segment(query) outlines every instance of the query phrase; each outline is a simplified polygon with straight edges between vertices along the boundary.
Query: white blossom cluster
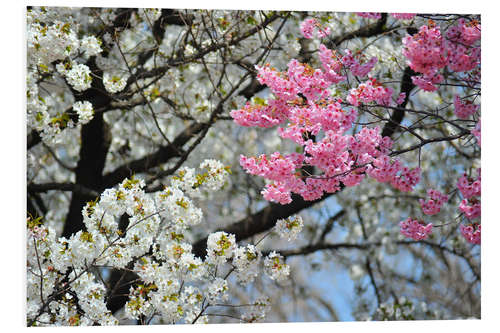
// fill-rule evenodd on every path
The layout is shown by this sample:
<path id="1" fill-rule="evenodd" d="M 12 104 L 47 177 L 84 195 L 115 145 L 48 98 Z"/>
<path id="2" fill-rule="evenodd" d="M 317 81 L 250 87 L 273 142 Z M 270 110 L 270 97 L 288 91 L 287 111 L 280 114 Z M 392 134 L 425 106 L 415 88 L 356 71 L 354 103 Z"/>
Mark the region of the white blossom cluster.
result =
<path id="1" fill-rule="evenodd" d="M 259 297 L 253 304 L 249 310 L 249 311 L 244 314 L 241 319 L 243 323 L 251 323 L 260 321 L 266 317 L 267 312 L 269 312 L 270 308 L 270 299 L 267 297 Z"/>
<path id="2" fill-rule="evenodd" d="M 101 43 L 95 36 L 86 36 L 81 40 L 80 45 L 80 49 L 84 52 L 87 57 L 95 56 L 101 53 L 102 52 Z"/>
<path id="3" fill-rule="evenodd" d="M 246 246 L 239 247 L 234 251 L 233 264 L 236 268 L 236 273 L 238 281 L 241 285 L 246 285 L 254 281 L 254 279 L 258 276 L 259 272 L 259 265 L 261 260 L 262 254 L 261 252 L 257 250 L 255 246 L 250 244 Z"/>
<path id="4" fill-rule="evenodd" d="M 79 123 L 84 124 L 88 123 L 93 118 L 94 114 L 94 112 L 93 107 L 91 103 L 87 101 L 78 101 L 73 104 L 73 109 L 78 115 Z"/>
<path id="5" fill-rule="evenodd" d="M 264 263 L 265 270 L 271 279 L 278 282 L 282 281 L 286 279 L 290 273 L 290 269 L 289 265 L 285 264 L 283 256 L 273 251 L 265 258 Z"/>
<path id="6" fill-rule="evenodd" d="M 378 320 L 392 321 L 397 320 L 419 320 L 424 318 L 431 319 L 446 319 L 443 314 L 429 308 L 426 302 L 414 302 L 406 297 L 401 297 L 396 301 L 392 300 L 380 304 L 376 311 L 373 319 Z"/>
<path id="7" fill-rule="evenodd" d="M 68 238 L 61 237 L 57 239 L 54 231 L 44 226 L 39 219 L 28 219 L 28 311 L 27 318 L 30 325 L 113 325 L 124 319 L 138 319 L 158 316 L 164 323 L 176 323 L 209 322 L 204 313 L 207 307 L 229 300 L 228 274 L 222 275 L 226 266 L 232 264 L 240 284 L 247 285 L 258 275 L 262 254 L 254 245 L 238 246 L 234 235 L 222 231 L 209 234 L 205 259 L 197 257 L 192 253 L 192 245 L 186 241 L 186 232 L 190 227 L 200 224 L 204 214 L 181 189 L 193 186 L 189 169 L 183 169 L 185 183 L 178 177 L 174 177 L 170 186 L 155 194 L 146 194 L 144 190 L 145 181 L 135 178 L 127 179 L 115 188 L 106 189 L 95 201 L 88 202 L 82 210 L 86 231 L 79 231 Z M 123 318 L 113 316 L 106 307 L 106 288 L 90 268 L 95 267 L 127 268 L 131 265 L 141 281 L 130 287 L 130 297 L 124 308 Z M 201 162 L 201 169 L 209 170 L 196 178 L 198 186 L 213 190 L 223 184 L 229 172 L 219 161 L 209 160 Z M 290 273 L 281 256 L 273 252 L 264 260 L 265 272 L 274 280 L 281 281 Z M 252 320 L 262 319 L 265 305 L 253 305 Z M 123 214 L 128 214 L 128 226 L 120 228 L 119 221 Z M 67 272 L 68 282 L 61 284 L 61 279 Z M 65 295 L 62 299 L 56 297 L 61 293 Z"/>
<path id="8" fill-rule="evenodd" d="M 219 161 L 211 159 L 206 159 L 200 163 L 199 169 L 203 171 L 197 174 L 195 168 L 184 167 L 180 168 L 176 176 L 174 176 L 171 182 L 173 187 L 177 187 L 190 196 L 197 198 L 203 198 L 203 194 L 212 193 L 221 189 L 227 181 L 227 177 L 230 173 L 230 168 L 224 165 Z"/>
<path id="9" fill-rule="evenodd" d="M 76 90 L 80 92 L 84 91 L 90 88 L 92 82 L 92 78 L 90 74 L 91 72 L 88 66 L 81 64 L 72 64 L 71 69 L 65 72 L 65 76 L 68 83 Z"/>
<path id="10" fill-rule="evenodd" d="M 299 215 L 295 215 L 289 217 L 285 219 L 279 219 L 277 222 L 275 227 L 280 237 L 285 238 L 289 241 L 295 240 L 302 229 L 304 224 L 302 219 Z"/>
<path id="11" fill-rule="evenodd" d="M 122 76 L 108 72 L 103 73 L 103 83 L 105 88 L 108 92 L 113 94 L 122 91 L 125 87 L 127 82 L 127 78 L 126 76 Z"/>
<path id="12" fill-rule="evenodd" d="M 62 60 L 75 54 L 78 50 L 80 42 L 74 28 L 70 23 L 58 21 L 48 23 L 43 21 L 43 15 L 39 16 L 37 12 L 32 11 L 28 13 L 27 46 L 28 50 L 28 64 L 47 66 L 51 63 L 57 60 Z"/>

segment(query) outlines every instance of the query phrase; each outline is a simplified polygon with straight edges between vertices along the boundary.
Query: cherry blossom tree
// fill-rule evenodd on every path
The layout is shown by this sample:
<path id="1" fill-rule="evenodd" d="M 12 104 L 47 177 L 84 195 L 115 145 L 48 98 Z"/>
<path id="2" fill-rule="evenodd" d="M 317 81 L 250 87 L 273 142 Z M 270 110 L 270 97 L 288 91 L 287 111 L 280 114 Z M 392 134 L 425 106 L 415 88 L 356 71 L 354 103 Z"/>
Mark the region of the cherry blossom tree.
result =
<path id="1" fill-rule="evenodd" d="M 27 326 L 322 321 L 480 318 L 481 260 L 481 123 L 481 26 L 480 15 L 389 13 L 363 13 L 115 8 L 28 7 L 27 14 Z"/>

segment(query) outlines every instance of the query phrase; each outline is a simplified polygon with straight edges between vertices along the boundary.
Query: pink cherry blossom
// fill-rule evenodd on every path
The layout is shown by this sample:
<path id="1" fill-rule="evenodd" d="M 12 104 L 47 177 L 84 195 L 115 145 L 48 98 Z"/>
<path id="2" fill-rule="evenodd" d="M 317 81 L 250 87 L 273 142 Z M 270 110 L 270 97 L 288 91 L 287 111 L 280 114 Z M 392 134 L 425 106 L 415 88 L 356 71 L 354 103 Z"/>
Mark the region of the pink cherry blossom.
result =
<path id="1" fill-rule="evenodd" d="M 481 244 L 481 225 L 473 224 L 475 225 L 471 225 L 463 226 L 465 225 L 460 225 L 460 230 L 465 239 L 470 243 L 475 244 Z"/>
<path id="2" fill-rule="evenodd" d="M 448 196 L 443 194 L 442 193 L 438 191 L 433 189 L 428 189 L 427 194 L 429 198 L 430 199 L 426 201 L 422 199 L 419 200 L 423 212 L 427 215 L 433 215 L 439 213 L 442 206 L 442 205 L 448 201 Z"/>
<path id="3" fill-rule="evenodd" d="M 466 119 L 470 116 L 477 112 L 478 108 L 479 110 L 479 105 L 474 105 L 471 101 L 467 100 L 462 100 L 458 95 L 454 95 L 454 105 L 455 109 L 454 112 L 456 116 L 462 119 Z"/>
<path id="4" fill-rule="evenodd" d="M 350 50 L 346 49 L 345 51 L 345 55 L 342 59 L 342 64 L 351 70 L 352 74 L 356 76 L 363 77 L 367 75 L 372 69 L 378 60 L 376 56 L 371 58 L 363 64 L 360 61 L 363 55 L 359 54 L 355 57 Z"/>
<path id="5" fill-rule="evenodd" d="M 357 15 L 364 18 L 379 19 L 381 18 L 381 13 L 371 12 L 357 12 L 356 15 Z"/>
<path id="6" fill-rule="evenodd" d="M 468 199 L 475 196 L 481 196 L 481 180 L 480 169 L 478 169 L 478 175 L 477 179 L 470 178 L 465 174 L 458 180 L 457 187 L 465 199 Z"/>
<path id="7" fill-rule="evenodd" d="M 407 237 L 412 238 L 415 240 L 422 240 L 427 238 L 430 233 L 431 235 L 432 229 L 432 224 L 430 223 L 426 225 L 423 221 L 420 221 L 416 219 L 412 219 L 410 217 L 404 221 L 400 221 L 400 233 Z"/>
<path id="8" fill-rule="evenodd" d="M 301 32 L 304 37 L 309 39 L 313 38 L 315 34 L 320 38 L 327 37 L 330 33 L 330 29 L 329 27 L 325 27 L 318 23 L 315 19 L 312 18 L 304 20 L 301 24 L 300 27 Z"/>
<path id="9" fill-rule="evenodd" d="M 409 20 L 415 17 L 417 15 L 413 13 L 391 13 L 391 14 L 395 19 L 404 20 Z"/>

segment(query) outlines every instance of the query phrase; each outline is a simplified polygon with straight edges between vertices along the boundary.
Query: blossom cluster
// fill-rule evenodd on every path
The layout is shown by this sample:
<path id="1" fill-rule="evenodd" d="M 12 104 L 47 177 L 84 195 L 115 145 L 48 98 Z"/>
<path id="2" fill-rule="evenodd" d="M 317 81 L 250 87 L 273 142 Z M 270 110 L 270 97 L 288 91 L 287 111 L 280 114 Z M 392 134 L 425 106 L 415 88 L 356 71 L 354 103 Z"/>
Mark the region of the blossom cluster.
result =
<path id="1" fill-rule="evenodd" d="M 286 279 L 290 273 L 290 267 L 284 263 L 284 257 L 274 251 L 273 251 L 264 259 L 264 265 L 266 273 L 270 276 L 270 278 L 278 282 L 282 281 Z"/>
<path id="2" fill-rule="evenodd" d="M 315 19 L 312 18 L 304 20 L 301 24 L 300 29 L 304 37 L 309 39 L 313 37 L 315 33 L 319 38 L 327 37 L 330 33 L 330 28 L 328 27 L 324 27 L 318 22 Z"/>
<path id="3" fill-rule="evenodd" d="M 441 82 L 443 79 L 442 75 L 438 74 L 439 69 L 445 67 L 447 63 L 445 44 L 439 26 L 431 25 L 429 26 L 425 25 L 419 28 L 419 32 L 412 36 L 408 36 L 403 39 L 403 55 L 408 59 L 408 63 L 414 71 L 423 74 L 412 78 L 414 83 L 418 86 L 427 91 L 434 91 L 438 89 L 434 84 Z"/>
<path id="4" fill-rule="evenodd" d="M 62 133 L 66 133 L 65 129 L 76 126 L 67 114 L 54 111 L 59 109 L 57 103 L 58 98 L 38 90 L 38 82 L 51 78 L 57 73 L 65 80 L 68 86 L 78 92 L 82 92 L 90 88 L 92 81 L 91 69 L 80 61 L 98 55 L 102 52 L 99 39 L 91 35 L 79 36 L 78 26 L 69 17 L 67 20 L 61 17 L 55 18 L 45 9 L 29 9 L 27 16 L 27 47 L 28 61 L 27 100 L 28 122 L 30 126 L 38 131 L 43 141 L 48 144 L 58 143 L 64 139 Z M 91 120 L 90 110 L 86 104 L 82 111 L 83 124 Z"/>
<path id="5" fill-rule="evenodd" d="M 465 239 L 470 243 L 475 244 L 481 244 L 481 225 L 479 224 L 469 224 L 471 225 L 463 226 L 465 225 L 460 225 L 460 230 Z"/>
<path id="6" fill-rule="evenodd" d="M 433 215 L 439 213 L 442 206 L 442 205 L 448 201 L 448 195 L 443 194 L 440 192 L 436 190 L 432 189 L 428 189 L 427 194 L 430 200 L 426 201 L 422 199 L 419 200 L 422 210 L 426 215 Z"/>
<path id="7" fill-rule="evenodd" d="M 247 103 L 243 108 L 231 111 L 231 115 L 236 123 L 245 126 L 271 127 L 287 122 L 286 126 L 277 128 L 279 136 L 284 139 L 288 139 L 301 146 L 303 153 L 296 152 L 288 154 L 274 152 L 270 156 L 262 155 L 255 157 L 240 156 L 240 164 L 248 173 L 266 178 L 269 182 L 261 192 L 266 200 L 287 204 L 291 202 L 291 193 L 297 193 L 307 200 L 319 199 L 324 193 L 333 193 L 339 190 L 342 185 L 353 186 L 359 184 L 366 174 L 382 182 L 389 182 L 396 188 L 402 191 L 410 191 L 420 180 L 420 168 L 411 169 L 403 165 L 399 160 L 388 156 L 392 143 L 390 138 L 382 138 L 379 128 L 364 128 L 354 135 L 345 133 L 352 127 L 357 115 L 356 109 L 342 107 L 343 101 L 330 96 L 329 87 L 345 79 L 340 73 L 341 68 L 348 69 L 353 75 L 364 76 L 369 72 L 378 58 L 373 58 L 363 65 L 346 49 L 346 56 L 341 57 L 321 44 L 319 54 L 323 69 L 315 69 L 294 59 L 290 61 L 286 72 L 281 72 L 269 66 L 257 66 L 259 82 L 269 87 L 274 96 L 267 101 L 258 100 L 255 105 Z M 368 80 L 350 91 L 346 101 L 355 106 L 372 102 L 384 105 L 392 105 L 393 88 L 385 87 L 374 78 Z M 318 175 L 307 174 L 302 170 L 309 166 L 317 167 L 322 173 Z M 321 135 L 322 140 L 313 140 L 311 137 Z M 406 96 L 398 96 L 400 101 Z"/>
<path id="8" fill-rule="evenodd" d="M 455 106 L 454 112 L 456 116 L 462 119 L 466 119 L 470 116 L 477 112 L 478 108 L 479 110 L 479 105 L 475 105 L 472 101 L 467 100 L 463 101 L 458 95 L 455 95 L 453 100 L 454 102 L 454 108 Z"/>
<path id="9" fill-rule="evenodd" d="M 477 22 L 467 22 L 463 19 L 459 19 L 458 24 L 451 27 L 447 30 L 446 37 L 443 37 L 439 26 L 432 22 L 419 28 L 419 32 L 412 36 L 406 36 L 403 40 L 404 49 L 403 54 L 408 60 L 409 66 L 415 71 L 422 75 L 412 77 L 413 83 L 426 91 L 433 91 L 437 90 L 436 84 L 442 82 L 444 78 L 438 71 L 446 66 L 453 72 L 462 72 L 474 70 L 480 65 L 480 52 L 481 48 L 477 44 L 480 39 L 481 33 L 481 25 Z"/>
<path id="10" fill-rule="evenodd" d="M 427 238 L 429 234 L 431 234 L 433 225 L 430 223 L 426 224 L 424 222 L 410 217 L 405 220 L 400 222 L 400 231 L 404 236 L 412 238 L 415 240 L 422 240 Z"/>
<path id="11" fill-rule="evenodd" d="M 366 76 L 372 69 L 377 62 L 378 61 L 377 57 L 373 57 L 365 63 L 363 64 L 354 56 L 350 50 L 346 49 L 345 51 L 345 55 L 342 59 L 342 64 L 350 69 L 353 75 L 357 76 L 362 77 Z"/>
<path id="12" fill-rule="evenodd" d="M 94 114 L 94 112 L 93 107 L 91 103 L 87 101 L 78 101 L 73 104 L 73 109 L 78 115 L 78 120 L 82 125 L 88 123 L 93 118 Z"/>
<path id="13" fill-rule="evenodd" d="M 285 219 L 279 219 L 276 223 L 275 227 L 280 237 L 285 238 L 289 241 L 295 240 L 302 229 L 304 224 L 302 218 L 297 215 L 295 216 L 291 216 Z"/>
<path id="14" fill-rule="evenodd" d="M 222 231 L 208 234 L 206 258 L 196 258 L 186 237 L 190 227 L 200 224 L 204 215 L 187 193 L 200 198 L 198 190 L 217 191 L 223 185 L 230 170 L 217 160 L 205 160 L 199 165 L 204 172 L 195 174 L 194 169 L 184 167 L 177 176 L 172 177 L 171 185 L 155 195 L 145 193 L 143 180 L 134 178 L 126 179 L 115 188 L 106 189 L 96 200 L 90 202 L 83 208 L 82 213 L 86 230 L 77 232 L 68 238 L 62 237 L 57 239 L 54 231 L 42 224 L 41 218 L 28 220 L 28 319 L 32 325 L 58 324 L 67 325 L 116 325 L 119 321 L 106 307 L 106 288 L 90 268 L 95 267 L 132 268 L 140 279 L 130 287 L 124 314 L 126 318 L 135 319 L 159 315 L 166 323 L 185 322 L 207 322 L 208 318 L 201 315 L 207 306 L 229 300 L 227 275 L 223 277 L 217 275 L 230 260 L 241 285 L 252 283 L 259 274 L 263 254 L 253 245 L 238 246 L 234 235 Z M 289 275 L 289 267 L 281 256 L 274 252 L 264 259 L 264 270 L 272 280 L 282 281 Z M 120 226 L 119 221 L 124 214 L 128 216 L 127 227 Z M 57 282 L 67 273 L 70 283 L 62 285 Z M 55 300 L 60 288 L 66 293 L 62 300 Z M 51 300 L 47 309 L 42 306 L 47 299 Z M 44 277 L 42 286 L 39 276 Z"/>
<path id="15" fill-rule="evenodd" d="M 371 78 L 365 82 L 360 84 L 355 88 L 351 89 L 347 97 L 347 101 L 351 104 L 355 106 L 359 106 L 361 104 L 367 104 L 371 102 L 375 102 L 377 104 L 388 106 L 392 104 L 392 100 L 393 90 L 391 87 L 385 87 L 381 84 L 374 78 Z"/>
<path id="16" fill-rule="evenodd" d="M 470 178 L 465 174 L 458 180 L 457 187 L 462 195 L 463 199 L 459 206 L 460 211 L 462 211 L 468 219 L 475 219 L 481 216 L 481 203 L 480 199 L 481 193 L 481 171 L 482 170 L 478 169 L 478 175 L 476 179 Z"/>
<path id="17" fill-rule="evenodd" d="M 412 19 L 417 15 L 413 13 L 391 13 L 391 17 L 392 15 L 395 19 L 404 20 L 408 20 Z"/>
<path id="18" fill-rule="evenodd" d="M 381 18 L 381 13 L 373 12 L 357 12 L 356 15 L 357 15 L 364 18 L 379 19 Z"/>
<path id="19" fill-rule="evenodd" d="M 113 94 L 122 91 L 126 86 L 127 81 L 127 77 L 123 76 L 114 75 L 106 71 L 103 75 L 103 83 L 105 88 L 108 92 Z"/>

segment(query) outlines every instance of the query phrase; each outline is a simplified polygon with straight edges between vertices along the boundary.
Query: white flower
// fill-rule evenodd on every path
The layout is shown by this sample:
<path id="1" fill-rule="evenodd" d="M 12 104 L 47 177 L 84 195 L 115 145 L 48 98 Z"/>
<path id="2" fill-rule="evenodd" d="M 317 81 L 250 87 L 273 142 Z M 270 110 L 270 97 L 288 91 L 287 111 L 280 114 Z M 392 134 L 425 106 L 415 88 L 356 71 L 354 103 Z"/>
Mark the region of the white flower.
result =
<path id="1" fill-rule="evenodd" d="M 236 272 L 238 280 L 242 285 L 246 285 L 252 282 L 259 273 L 259 265 L 262 255 L 262 253 L 256 249 L 254 245 L 249 245 L 242 247 L 238 247 L 234 252 L 233 264 L 236 268 Z"/>
<path id="2" fill-rule="evenodd" d="M 214 263 L 223 263 L 233 255 L 233 252 L 236 248 L 236 244 L 235 235 L 226 233 L 221 231 L 213 233 L 208 236 L 207 245 L 207 262 Z"/>
<path id="3" fill-rule="evenodd" d="M 302 229 L 303 225 L 303 221 L 301 217 L 296 215 L 286 218 L 288 219 L 281 219 L 277 221 L 276 225 L 276 229 L 280 237 L 286 238 L 290 241 L 295 240 Z"/>
<path id="4" fill-rule="evenodd" d="M 90 71 L 89 67 L 83 64 L 72 64 L 71 69 L 66 72 L 66 78 L 68 83 L 76 90 L 81 92 L 91 87 L 92 79 L 90 75 L 91 71 Z"/>
<path id="5" fill-rule="evenodd" d="M 85 53 L 88 57 L 94 56 L 102 52 L 99 41 L 96 37 L 92 36 L 86 36 L 81 40 L 80 47 Z"/>
<path id="6" fill-rule="evenodd" d="M 79 121 L 81 124 L 85 124 L 92 120 L 94 113 L 93 107 L 91 103 L 87 101 L 78 101 L 73 104 L 73 108 L 77 113 L 79 117 Z"/>
<path id="7" fill-rule="evenodd" d="M 211 191 L 216 191 L 220 189 L 224 184 L 225 178 L 229 173 L 227 168 L 219 161 L 212 159 L 205 159 L 200 165 L 200 169 L 207 169 L 207 177 L 205 178 L 203 183 L 205 187 Z"/>
<path id="8" fill-rule="evenodd" d="M 103 75 L 103 83 L 105 88 L 108 92 L 113 93 L 113 94 L 121 91 L 125 88 L 127 81 L 128 77 L 120 77 L 116 75 L 114 75 L 106 71 Z"/>
<path id="9" fill-rule="evenodd" d="M 213 303 L 219 299 L 227 300 L 228 298 L 227 290 L 228 292 L 228 286 L 227 281 L 219 277 L 217 277 L 213 282 L 209 284 L 208 289 L 208 298 L 209 302 Z"/>
<path id="10" fill-rule="evenodd" d="M 259 297 L 253 304 L 247 313 L 242 314 L 241 319 L 242 321 L 246 323 L 257 322 L 265 318 L 265 317 L 267 313 L 270 309 L 270 299 L 267 297 Z"/>
<path id="11" fill-rule="evenodd" d="M 167 187 L 161 192 L 157 194 L 157 201 L 164 209 L 161 213 L 161 215 L 167 218 L 172 225 L 180 230 L 184 229 L 191 225 L 195 225 L 201 222 L 203 215 L 201 209 L 195 207 L 192 201 L 187 197 L 184 194 L 180 189 L 172 187 Z"/>
<path id="12" fill-rule="evenodd" d="M 272 280 L 281 281 L 285 280 L 288 276 L 290 272 L 290 267 L 284 263 L 284 258 L 280 255 L 274 251 L 273 251 L 265 258 L 264 263 L 265 271 Z"/>

